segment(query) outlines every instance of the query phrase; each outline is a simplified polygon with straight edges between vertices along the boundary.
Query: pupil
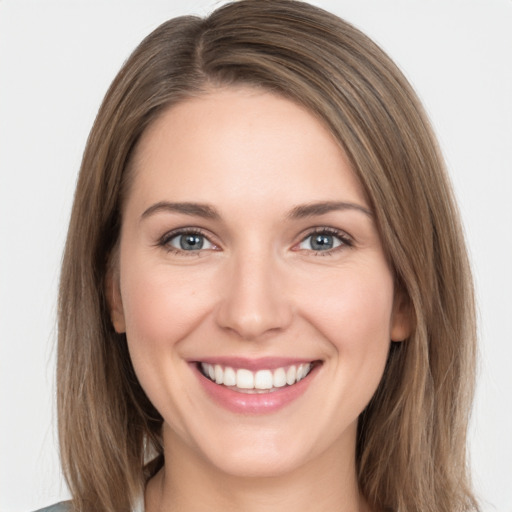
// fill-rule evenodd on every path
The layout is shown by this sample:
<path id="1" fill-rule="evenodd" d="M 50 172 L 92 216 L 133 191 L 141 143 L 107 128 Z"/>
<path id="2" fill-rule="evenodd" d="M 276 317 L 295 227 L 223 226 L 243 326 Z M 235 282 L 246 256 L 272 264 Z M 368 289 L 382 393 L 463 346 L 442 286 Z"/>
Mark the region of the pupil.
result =
<path id="1" fill-rule="evenodd" d="M 327 250 L 332 248 L 333 246 L 333 238 L 331 235 L 319 234 L 321 235 L 316 235 L 313 239 L 311 245 L 314 250 Z"/>
<path id="2" fill-rule="evenodd" d="M 203 245 L 203 239 L 200 235 L 190 234 L 181 236 L 180 241 L 180 247 L 184 250 L 201 249 Z"/>

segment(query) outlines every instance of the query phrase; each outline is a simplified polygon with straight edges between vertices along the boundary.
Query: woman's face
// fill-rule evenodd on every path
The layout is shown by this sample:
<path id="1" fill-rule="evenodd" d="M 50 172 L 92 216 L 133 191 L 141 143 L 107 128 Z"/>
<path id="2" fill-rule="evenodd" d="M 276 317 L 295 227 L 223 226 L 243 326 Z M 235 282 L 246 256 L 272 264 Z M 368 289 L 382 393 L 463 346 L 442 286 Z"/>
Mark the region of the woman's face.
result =
<path id="1" fill-rule="evenodd" d="M 370 207 L 345 155 L 326 128 L 307 111 L 282 97 L 248 88 L 224 88 L 172 107 L 145 132 L 137 149 L 133 166 L 134 180 L 124 208 L 120 243 L 119 282 L 113 282 L 110 300 L 114 325 L 119 332 L 125 331 L 135 371 L 147 395 L 164 418 L 164 442 L 171 459 L 193 461 L 233 475 L 278 475 L 321 460 L 328 453 L 354 454 L 357 419 L 375 391 L 383 373 L 391 338 L 398 341 L 407 335 L 407 323 L 394 295 L 393 277 L 385 257 Z"/>

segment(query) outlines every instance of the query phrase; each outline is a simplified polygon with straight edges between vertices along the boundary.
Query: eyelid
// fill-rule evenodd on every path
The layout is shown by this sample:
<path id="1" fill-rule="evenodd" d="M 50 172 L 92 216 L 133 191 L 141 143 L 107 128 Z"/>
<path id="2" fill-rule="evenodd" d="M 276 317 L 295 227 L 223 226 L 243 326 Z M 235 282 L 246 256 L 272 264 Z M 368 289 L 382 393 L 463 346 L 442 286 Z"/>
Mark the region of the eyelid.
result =
<path id="1" fill-rule="evenodd" d="M 201 228 L 190 226 L 177 228 L 166 232 L 156 241 L 155 247 L 161 247 L 169 252 L 181 255 L 190 256 L 197 255 L 201 252 L 215 250 L 219 250 L 220 248 L 216 242 L 212 240 L 213 236 Z M 202 248 L 195 251 L 186 251 L 170 245 L 169 242 L 177 236 L 192 235 L 199 235 L 205 238 L 214 247 L 205 249 Z"/>
<path id="2" fill-rule="evenodd" d="M 218 243 L 214 242 L 215 237 L 210 233 L 201 228 L 193 226 L 187 226 L 173 229 L 164 233 L 157 241 L 154 245 L 163 248 L 169 252 L 188 256 L 197 255 L 202 252 L 221 249 Z M 327 226 L 316 226 L 302 233 L 299 241 L 293 245 L 292 250 L 299 251 L 305 251 L 313 253 L 316 255 L 327 255 L 346 248 L 353 247 L 354 243 L 353 237 L 344 231 L 340 229 Z M 187 251 L 171 246 L 169 243 L 173 238 L 190 234 L 201 235 L 214 247 L 205 249 L 200 249 L 193 251 Z M 322 251 L 317 251 L 310 249 L 302 249 L 297 247 L 309 237 L 313 236 L 316 234 L 327 234 L 338 238 L 342 242 L 338 246 Z"/>
<path id="3" fill-rule="evenodd" d="M 310 229 L 301 235 L 300 240 L 291 248 L 297 251 L 307 251 L 315 254 L 316 255 L 327 255 L 343 249 L 353 247 L 354 245 L 354 240 L 352 236 L 340 229 L 327 226 L 318 226 Z M 310 237 L 317 234 L 327 234 L 336 237 L 341 241 L 341 245 L 322 251 L 315 251 L 311 249 L 301 249 L 297 246 Z"/>

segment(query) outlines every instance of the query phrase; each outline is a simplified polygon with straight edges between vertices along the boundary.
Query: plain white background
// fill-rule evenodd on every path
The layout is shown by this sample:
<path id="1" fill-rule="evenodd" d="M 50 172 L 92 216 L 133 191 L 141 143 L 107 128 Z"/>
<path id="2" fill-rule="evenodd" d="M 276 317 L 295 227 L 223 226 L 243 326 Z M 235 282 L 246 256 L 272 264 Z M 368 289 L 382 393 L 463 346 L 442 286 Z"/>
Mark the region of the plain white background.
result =
<path id="1" fill-rule="evenodd" d="M 55 304 L 60 262 L 76 176 L 85 142 L 101 99 L 118 68 L 141 39 L 164 20 L 185 13 L 205 14 L 221 2 L 166 0 L 55 1 L 0 0 L 0 447 L 0 512 L 27 512 L 68 496 L 59 468 L 54 415 Z M 479 384 L 471 431 L 471 455 L 476 487 L 485 511 L 512 512 L 512 336 L 509 331 L 512 314 L 512 0 L 322 0 L 315 3 L 346 18 L 376 40 L 398 63 L 423 99 L 443 148 L 462 212 L 476 280 L 480 320 L 481 355 Z"/>

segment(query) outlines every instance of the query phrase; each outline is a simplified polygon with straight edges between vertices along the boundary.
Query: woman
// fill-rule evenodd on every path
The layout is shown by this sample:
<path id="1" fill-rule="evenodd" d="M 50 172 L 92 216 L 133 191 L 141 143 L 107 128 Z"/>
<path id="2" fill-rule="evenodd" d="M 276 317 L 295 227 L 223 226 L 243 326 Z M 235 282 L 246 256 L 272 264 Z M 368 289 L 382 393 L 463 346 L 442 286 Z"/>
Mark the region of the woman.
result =
<path id="1" fill-rule="evenodd" d="M 90 136 L 79 177 L 62 270 L 59 321 L 58 376 L 59 431 L 63 466 L 73 498 L 71 510 L 219 510 L 449 511 L 478 509 L 467 476 L 465 437 L 473 384 L 475 343 L 474 312 L 471 279 L 458 216 L 439 151 L 425 115 L 409 84 L 388 57 L 360 32 L 334 16 L 306 4 L 285 0 L 244 0 L 220 8 L 204 20 L 193 17 L 172 19 L 147 36 L 120 71 L 106 96 Z"/>

